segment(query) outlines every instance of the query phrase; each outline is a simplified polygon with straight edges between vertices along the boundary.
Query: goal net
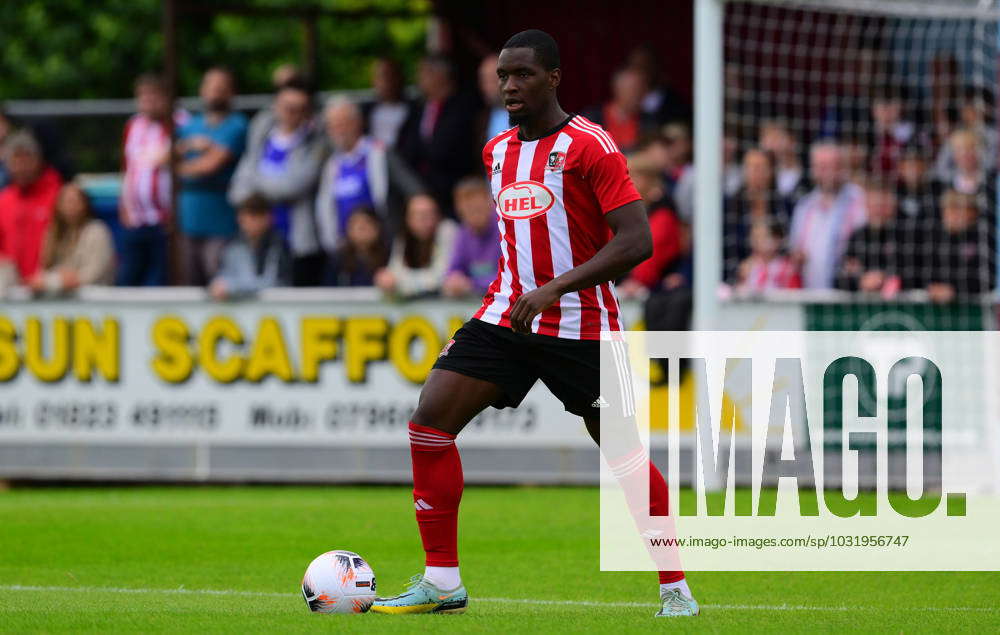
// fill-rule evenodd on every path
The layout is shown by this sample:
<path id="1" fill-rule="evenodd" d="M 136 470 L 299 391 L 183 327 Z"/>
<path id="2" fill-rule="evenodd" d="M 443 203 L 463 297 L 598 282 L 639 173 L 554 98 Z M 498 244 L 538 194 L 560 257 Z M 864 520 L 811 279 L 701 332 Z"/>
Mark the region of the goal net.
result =
<path id="1" fill-rule="evenodd" d="M 891 329 L 928 330 L 977 330 L 991 327 L 990 299 L 996 284 L 998 139 L 996 113 L 999 5 L 993 0 L 799 0 L 725 2 L 723 25 L 723 143 L 725 198 L 722 217 L 723 288 L 733 300 L 789 301 L 802 303 L 806 328 L 824 330 Z"/>

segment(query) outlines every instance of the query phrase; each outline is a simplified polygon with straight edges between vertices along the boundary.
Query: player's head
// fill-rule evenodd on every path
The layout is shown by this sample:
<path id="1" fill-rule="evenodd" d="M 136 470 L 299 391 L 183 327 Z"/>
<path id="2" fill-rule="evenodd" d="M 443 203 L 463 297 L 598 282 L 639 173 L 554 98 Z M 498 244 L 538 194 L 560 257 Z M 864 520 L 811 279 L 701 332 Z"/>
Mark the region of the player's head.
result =
<path id="1" fill-rule="evenodd" d="M 497 64 L 497 74 L 499 78 L 501 100 L 505 107 L 513 124 L 529 121 L 545 111 L 556 98 L 556 91 L 561 79 L 560 60 L 558 47 L 554 39 L 542 30 L 530 29 L 512 36 L 504 45 Z"/>

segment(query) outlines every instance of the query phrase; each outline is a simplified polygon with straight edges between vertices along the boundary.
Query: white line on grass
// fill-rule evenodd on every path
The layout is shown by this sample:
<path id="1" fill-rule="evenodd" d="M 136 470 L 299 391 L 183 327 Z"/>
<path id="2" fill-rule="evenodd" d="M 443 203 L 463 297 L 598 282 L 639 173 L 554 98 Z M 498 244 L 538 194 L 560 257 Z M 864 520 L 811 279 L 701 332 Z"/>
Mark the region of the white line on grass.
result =
<path id="1" fill-rule="evenodd" d="M 235 596 L 288 598 L 298 597 L 298 594 L 288 593 L 234 590 L 204 589 L 188 589 L 182 588 L 164 589 L 118 587 L 87 587 L 8 585 L 0 585 L 0 591 L 49 592 L 83 592 L 106 593 Z M 783 604 L 773 605 L 729 604 L 704 604 L 705 609 L 728 611 L 834 611 L 838 612 L 861 611 L 883 611 L 886 607 L 860 606 L 816 606 Z M 474 602 L 563 606 L 645 608 L 656 607 L 660 604 L 635 602 L 610 602 L 567 600 L 552 600 L 517 598 L 483 598 L 473 596 L 470 601 Z M 1000 608 L 988 607 L 951 607 L 917 606 L 905 610 L 926 611 L 948 611 L 999 612 Z"/>

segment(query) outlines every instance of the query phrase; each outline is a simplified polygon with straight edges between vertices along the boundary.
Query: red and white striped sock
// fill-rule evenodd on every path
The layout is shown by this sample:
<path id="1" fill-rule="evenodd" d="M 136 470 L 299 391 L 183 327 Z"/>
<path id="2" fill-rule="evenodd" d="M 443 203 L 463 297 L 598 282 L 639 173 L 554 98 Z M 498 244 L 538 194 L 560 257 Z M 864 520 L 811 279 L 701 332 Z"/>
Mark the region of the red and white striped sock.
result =
<path id="1" fill-rule="evenodd" d="M 458 510 L 464 486 L 462 466 L 454 435 L 443 431 L 409 422 L 409 433 L 414 487 L 413 494 L 416 516 L 426 556 L 425 564 L 429 567 L 457 567 L 457 528 Z"/>

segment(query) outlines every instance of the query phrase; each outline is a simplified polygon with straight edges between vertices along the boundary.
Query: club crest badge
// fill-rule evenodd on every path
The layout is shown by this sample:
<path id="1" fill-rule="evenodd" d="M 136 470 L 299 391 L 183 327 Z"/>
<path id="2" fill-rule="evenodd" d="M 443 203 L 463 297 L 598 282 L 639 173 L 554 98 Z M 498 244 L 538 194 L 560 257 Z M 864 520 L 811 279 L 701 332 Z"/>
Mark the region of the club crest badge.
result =
<path id="1" fill-rule="evenodd" d="M 565 160 L 566 156 L 565 152 L 559 151 L 554 151 L 549 154 L 546 167 L 549 171 L 558 171 L 564 169 Z"/>

